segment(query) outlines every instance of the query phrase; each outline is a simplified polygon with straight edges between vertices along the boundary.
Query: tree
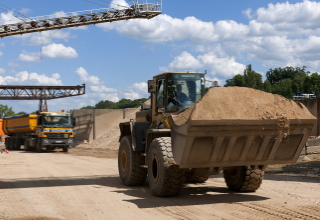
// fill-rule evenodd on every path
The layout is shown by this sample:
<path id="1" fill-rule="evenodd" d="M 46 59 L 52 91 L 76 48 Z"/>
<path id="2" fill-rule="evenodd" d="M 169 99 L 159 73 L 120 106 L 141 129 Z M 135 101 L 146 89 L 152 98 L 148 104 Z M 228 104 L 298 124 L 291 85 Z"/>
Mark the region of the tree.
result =
<path id="1" fill-rule="evenodd" d="M 244 75 L 243 75 L 245 86 L 251 88 L 258 89 L 262 89 L 263 87 L 262 79 L 262 75 L 261 75 L 253 70 L 251 64 L 247 65 L 245 70 L 244 71 Z"/>
<path id="2" fill-rule="evenodd" d="M 291 87 L 292 87 L 292 80 L 288 79 L 284 79 L 284 80 L 277 82 L 272 86 L 272 93 L 274 94 L 278 94 L 290 99 L 292 98 L 294 94 Z"/>
<path id="3" fill-rule="evenodd" d="M 22 111 L 19 112 L 14 114 L 15 115 L 23 115 L 28 114 L 26 112 Z"/>
<path id="4" fill-rule="evenodd" d="M 0 118 L 9 117 L 14 115 L 15 114 L 13 110 L 12 111 L 12 107 L 8 107 L 8 105 L 4 105 L 0 104 Z"/>
<path id="5" fill-rule="evenodd" d="M 232 86 L 234 86 L 245 87 L 245 83 L 243 75 L 239 74 L 236 75 L 231 79 L 226 80 L 226 82 L 225 87 Z"/>
<path id="6" fill-rule="evenodd" d="M 80 108 L 81 109 L 95 109 L 95 107 L 93 106 L 88 106 Z"/>
<path id="7" fill-rule="evenodd" d="M 94 108 L 97 109 L 108 109 L 108 107 L 111 107 L 114 103 L 114 102 L 107 100 L 103 101 L 101 101 L 96 104 Z"/>

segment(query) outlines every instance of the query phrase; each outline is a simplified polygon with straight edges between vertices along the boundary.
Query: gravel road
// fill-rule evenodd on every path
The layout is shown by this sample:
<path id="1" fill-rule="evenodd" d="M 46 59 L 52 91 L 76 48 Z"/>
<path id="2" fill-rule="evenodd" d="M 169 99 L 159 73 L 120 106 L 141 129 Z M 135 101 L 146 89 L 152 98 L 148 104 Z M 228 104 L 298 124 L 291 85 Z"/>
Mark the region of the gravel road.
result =
<path id="1" fill-rule="evenodd" d="M 296 166 L 291 169 L 284 169 L 277 167 L 269 169 L 261 188 L 255 193 L 236 193 L 228 191 L 224 182 L 222 175 L 212 176 L 205 184 L 189 184 L 185 186 L 181 195 L 173 198 L 160 198 L 154 197 L 150 194 L 147 183 L 140 187 L 127 187 L 122 185 L 118 176 L 117 163 L 114 152 L 103 158 L 88 156 L 77 156 L 86 154 L 73 150 L 66 154 L 57 151 L 53 152 L 37 153 L 21 151 L 12 151 L 8 154 L 0 154 L 0 219 L 11 219 L 20 220 L 43 219 L 47 220 L 56 219 L 74 219 L 78 220 L 87 219 L 146 219 L 151 220 L 162 219 L 276 219 L 320 219 L 320 179 L 319 162 L 314 162 L 315 168 L 311 169 L 309 165 L 304 165 L 302 171 Z"/>

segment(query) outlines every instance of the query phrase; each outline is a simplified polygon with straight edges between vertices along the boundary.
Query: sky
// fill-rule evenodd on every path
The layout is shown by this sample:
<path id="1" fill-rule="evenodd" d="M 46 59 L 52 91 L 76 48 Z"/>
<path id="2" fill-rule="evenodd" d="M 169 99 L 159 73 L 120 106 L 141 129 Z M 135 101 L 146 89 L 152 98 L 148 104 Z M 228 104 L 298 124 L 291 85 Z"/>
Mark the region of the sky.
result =
<path id="1" fill-rule="evenodd" d="M 251 64 L 253 70 L 263 75 L 271 68 L 298 67 L 307 66 L 310 72 L 320 72 L 320 1 L 303 0 L 299 1 L 247 0 L 200 0 L 194 1 L 172 0 L 162 0 L 162 14 L 150 20 L 140 19 L 93 25 L 14 36 L 0 38 L 0 85 L 58 85 L 72 86 L 86 84 L 86 94 L 81 96 L 48 101 L 49 111 L 55 111 L 75 109 L 94 104 L 102 100 L 118 101 L 124 98 L 130 99 L 147 98 L 147 81 L 157 74 L 169 71 L 188 71 L 207 72 L 206 79 L 217 80 L 221 86 L 236 74 L 242 74 L 247 64 Z M 72 12 L 111 7 L 116 8 L 120 5 L 132 4 L 132 1 L 124 0 L 54 0 L 34 0 L 30 1 L 20 0 L 0 0 L 0 25 L 16 22 L 16 16 L 32 17 L 55 14 L 57 16 Z M 0 104 L 11 106 L 15 112 L 24 111 L 29 113 L 38 109 L 38 101 L 2 101 Z M 157 0 L 148 0 L 150 4 Z"/>

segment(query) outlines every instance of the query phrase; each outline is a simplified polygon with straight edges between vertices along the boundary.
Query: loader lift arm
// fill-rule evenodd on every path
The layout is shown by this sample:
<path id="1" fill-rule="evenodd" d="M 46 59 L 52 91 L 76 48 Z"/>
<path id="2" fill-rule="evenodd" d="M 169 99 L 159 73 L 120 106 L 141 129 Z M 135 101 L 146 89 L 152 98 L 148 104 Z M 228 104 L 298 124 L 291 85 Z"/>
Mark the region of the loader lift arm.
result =
<path id="1" fill-rule="evenodd" d="M 133 19 L 150 19 L 156 16 L 161 14 L 161 0 L 156 0 L 156 3 L 139 4 L 139 0 L 135 0 L 133 5 L 129 7 L 119 10 L 107 8 L 98 9 L 86 11 L 68 13 L 72 15 L 70 16 L 60 17 L 52 19 L 53 15 L 30 18 L 34 20 L 32 21 L 1 25 L 0 28 L 0 36 L 1 38 L 9 36 L 26 34 L 29 33 L 45 31 L 50 30 L 68 28 L 101 23 Z M 83 13 L 89 11 L 92 13 Z"/>

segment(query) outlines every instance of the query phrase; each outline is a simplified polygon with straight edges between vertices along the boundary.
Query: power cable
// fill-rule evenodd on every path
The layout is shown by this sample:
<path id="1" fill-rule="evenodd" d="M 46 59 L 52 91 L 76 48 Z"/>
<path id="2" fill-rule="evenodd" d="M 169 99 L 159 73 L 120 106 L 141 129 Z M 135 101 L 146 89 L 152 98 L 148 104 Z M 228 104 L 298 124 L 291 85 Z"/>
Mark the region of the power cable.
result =
<path id="1" fill-rule="evenodd" d="M 98 5 L 104 7 L 109 7 L 98 3 L 97 3 L 87 0 L 83 0 L 89 2 L 90 2 L 90 3 Z"/>
<path id="2" fill-rule="evenodd" d="M 1 9 L 6 12 L 9 13 L 20 20 L 24 22 L 27 22 L 25 20 L 19 17 L 14 15 L 13 12 L 6 10 L 2 8 L 0 8 Z M 0 4 L 1 4 L 1 3 L 0 2 Z"/>
<path id="3" fill-rule="evenodd" d="M 26 18 L 27 18 L 33 21 L 34 20 L 29 17 L 19 12 L 14 9 L 7 6 L 1 3 L 0 4 L 1 5 L 19 14 L 25 17 Z"/>
<path id="4" fill-rule="evenodd" d="M 113 9 L 118 10 L 118 9 L 107 6 L 94 2 L 87 0 L 83 0 L 89 2 L 90 2 L 90 3 L 105 7 Z M 112 4 L 112 5 L 121 6 L 119 7 L 129 8 L 129 7 L 121 5 L 106 1 L 102 0 L 98 0 L 101 1 Z"/>
<path id="5" fill-rule="evenodd" d="M 126 8 L 130 8 L 130 7 L 117 4 L 110 2 L 102 0 L 98 0 L 103 2 L 110 3 L 112 5 L 116 5 L 117 6 Z"/>

